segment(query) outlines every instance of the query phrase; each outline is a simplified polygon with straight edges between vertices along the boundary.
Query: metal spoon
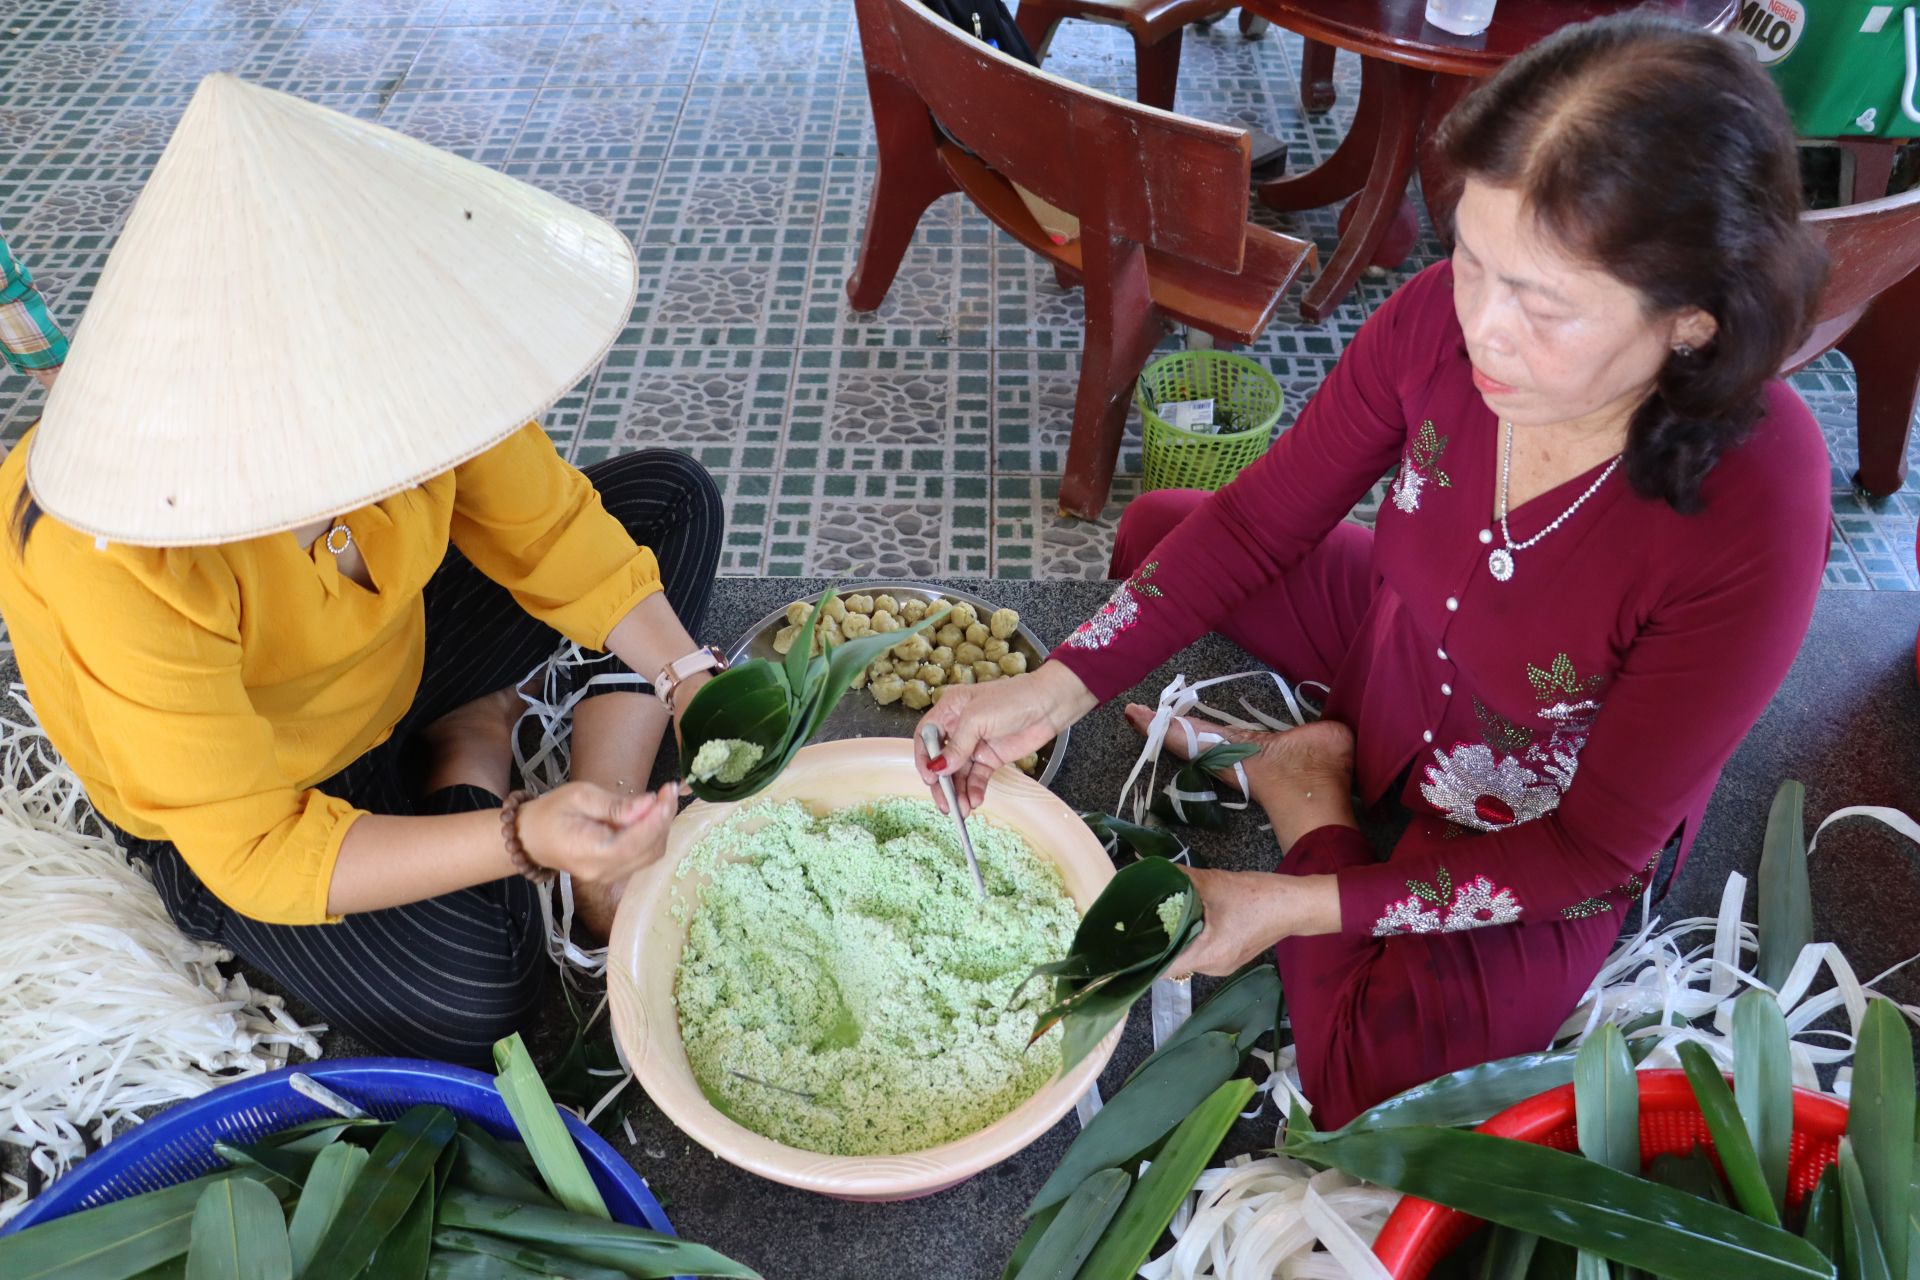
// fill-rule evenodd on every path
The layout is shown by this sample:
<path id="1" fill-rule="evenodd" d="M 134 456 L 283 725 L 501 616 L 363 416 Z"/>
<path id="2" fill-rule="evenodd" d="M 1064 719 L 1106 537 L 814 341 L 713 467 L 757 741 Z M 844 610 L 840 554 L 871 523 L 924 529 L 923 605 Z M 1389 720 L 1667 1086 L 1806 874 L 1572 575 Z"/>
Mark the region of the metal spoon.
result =
<path id="1" fill-rule="evenodd" d="M 950 776 L 940 775 L 937 785 L 956 824 L 961 844 L 980 898 L 984 902 L 987 897 L 987 892 L 967 826 L 959 808 L 954 783 Z M 921 739 L 930 759 L 937 759 L 943 752 L 943 739 L 939 727 L 927 723 L 920 728 Z"/>

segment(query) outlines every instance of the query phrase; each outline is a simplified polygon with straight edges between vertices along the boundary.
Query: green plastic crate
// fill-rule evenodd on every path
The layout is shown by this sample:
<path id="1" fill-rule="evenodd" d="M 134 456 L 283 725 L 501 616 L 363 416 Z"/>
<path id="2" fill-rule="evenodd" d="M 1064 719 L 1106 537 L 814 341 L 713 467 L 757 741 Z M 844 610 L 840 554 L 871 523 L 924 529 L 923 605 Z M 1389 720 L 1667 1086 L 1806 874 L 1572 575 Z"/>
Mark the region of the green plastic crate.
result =
<path id="1" fill-rule="evenodd" d="M 1209 350 L 1192 350 L 1165 355 L 1147 365 L 1137 382 L 1136 397 L 1144 422 L 1144 488 L 1148 490 L 1177 488 L 1215 490 L 1227 484 L 1268 449 L 1284 398 L 1278 382 L 1260 363 L 1243 356 Z M 1220 434 L 1199 433 L 1172 426 L 1155 409 L 1161 403 L 1214 399 L 1216 422 L 1236 428 Z"/>

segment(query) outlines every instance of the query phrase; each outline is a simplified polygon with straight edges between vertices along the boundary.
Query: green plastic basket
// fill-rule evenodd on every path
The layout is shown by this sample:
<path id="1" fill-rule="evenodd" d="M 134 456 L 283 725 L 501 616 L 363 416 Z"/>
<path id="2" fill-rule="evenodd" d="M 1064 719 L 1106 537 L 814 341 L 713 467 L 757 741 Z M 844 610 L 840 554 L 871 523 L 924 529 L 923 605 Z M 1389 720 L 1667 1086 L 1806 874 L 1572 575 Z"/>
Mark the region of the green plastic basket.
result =
<path id="1" fill-rule="evenodd" d="M 1191 350 L 1164 355 L 1148 364 L 1138 379 L 1136 397 L 1144 422 L 1144 490 L 1176 488 L 1218 490 L 1267 451 L 1282 407 L 1282 391 L 1276 379 L 1256 361 L 1239 355 L 1208 350 Z M 1159 415 L 1154 407 L 1165 402 L 1214 399 L 1216 421 L 1238 429 L 1218 434 L 1202 434 L 1175 427 Z"/>

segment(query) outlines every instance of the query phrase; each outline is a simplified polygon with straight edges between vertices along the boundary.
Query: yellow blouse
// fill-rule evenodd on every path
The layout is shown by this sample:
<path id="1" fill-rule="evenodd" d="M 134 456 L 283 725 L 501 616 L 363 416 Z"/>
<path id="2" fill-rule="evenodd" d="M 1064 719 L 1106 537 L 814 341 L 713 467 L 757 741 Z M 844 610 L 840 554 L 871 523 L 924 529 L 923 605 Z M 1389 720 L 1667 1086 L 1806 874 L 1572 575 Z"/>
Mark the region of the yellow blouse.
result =
<path id="1" fill-rule="evenodd" d="M 661 587 L 655 558 L 606 513 L 590 481 L 559 457 L 538 424 L 530 424 L 494 448 L 415 488 L 345 516 L 376 587 L 370 591 L 339 572 L 330 553 L 283 533 L 220 545 L 173 549 L 105 545 L 47 516 L 22 550 L 12 532 L 32 432 L 0 467 L 0 605 L 35 711 L 103 815 L 136 837 L 171 840 L 201 880 L 233 909 L 264 922 L 324 923 L 331 876 L 345 832 L 361 812 L 313 787 L 386 739 L 415 697 L 424 656 L 423 588 L 453 544 L 532 614 L 583 646 L 599 649 L 622 616 Z"/>

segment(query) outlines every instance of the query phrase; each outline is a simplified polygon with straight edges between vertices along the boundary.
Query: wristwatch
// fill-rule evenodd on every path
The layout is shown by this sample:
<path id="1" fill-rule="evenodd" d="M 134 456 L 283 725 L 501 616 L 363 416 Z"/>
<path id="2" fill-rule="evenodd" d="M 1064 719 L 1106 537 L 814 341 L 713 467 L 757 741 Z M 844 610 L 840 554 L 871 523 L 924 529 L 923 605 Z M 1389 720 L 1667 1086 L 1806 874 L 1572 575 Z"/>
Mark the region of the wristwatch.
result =
<path id="1" fill-rule="evenodd" d="M 667 665 L 656 678 L 653 686 L 657 697 L 671 712 L 674 693 L 679 684 L 690 677 L 704 671 L 721 672 L 727 668 L 726 659 L 716 647 L 707 646 L 686 655 Z"/>

